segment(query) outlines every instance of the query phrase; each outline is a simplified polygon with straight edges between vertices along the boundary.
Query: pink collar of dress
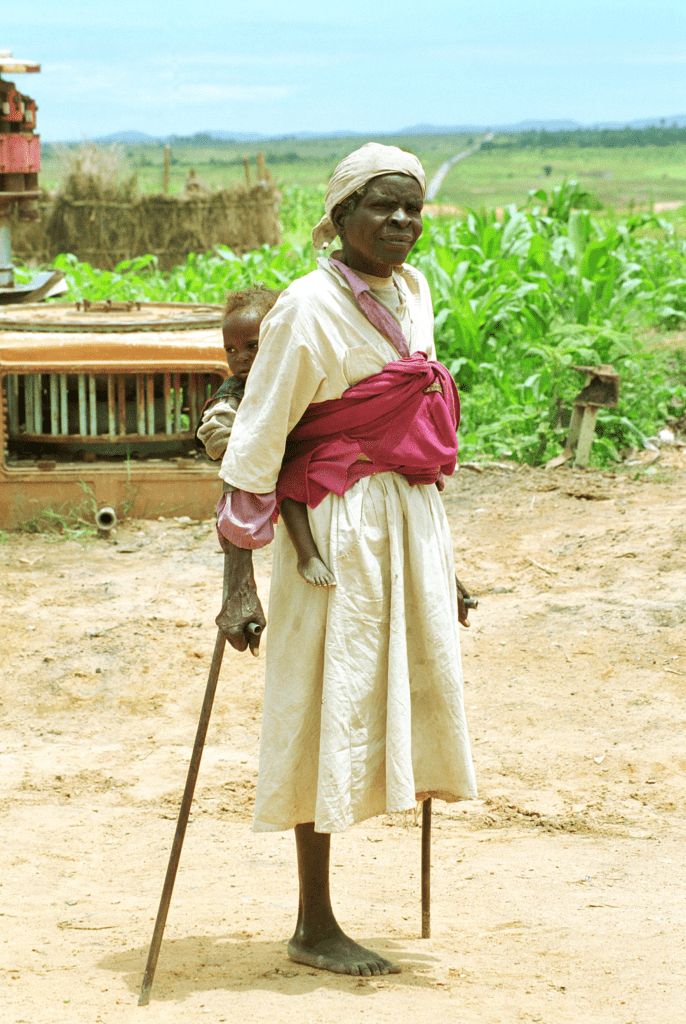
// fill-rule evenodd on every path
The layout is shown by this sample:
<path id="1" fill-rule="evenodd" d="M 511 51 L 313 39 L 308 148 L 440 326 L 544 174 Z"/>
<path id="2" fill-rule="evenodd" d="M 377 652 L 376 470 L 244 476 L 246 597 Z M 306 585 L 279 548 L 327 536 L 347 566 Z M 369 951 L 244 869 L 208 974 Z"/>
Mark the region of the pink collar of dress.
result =
<path id="1" fill-rule="evenodd" d="M 360 308 L 371 324 L 387 338 L 402 358 L 410 358 L 410 352 L 407 340 L 399 324 L 387 309 L 377 301 L 372 292 L 369 284 L 360 278 L 352 269 L 333 257 L 329 257 L 329 263 L 335 267 L 348 283 Z"/>

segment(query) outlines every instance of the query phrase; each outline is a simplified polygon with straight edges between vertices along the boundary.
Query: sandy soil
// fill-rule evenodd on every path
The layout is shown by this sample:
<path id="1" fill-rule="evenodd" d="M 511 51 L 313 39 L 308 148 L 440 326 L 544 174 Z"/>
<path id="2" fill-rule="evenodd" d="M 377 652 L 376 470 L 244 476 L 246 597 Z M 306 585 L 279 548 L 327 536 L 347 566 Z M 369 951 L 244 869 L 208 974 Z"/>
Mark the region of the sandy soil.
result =
<path id="1" fill-rule="evenodd" d="M 297 900 L 292 835 L 252 835 L 249 817 L 256 774 L 263 660 L 227 653 L 150 1007 L 136 1004 L 214 640 L 222 562 L 211 525 L 170 520 L 124 523 L 115 537 L 84 542 L 12 535 L 1 546 L 2 842 L 0 880 L 0 1019 L 7 1024 L 233 1022 L 397 1022 L 670 1024 L 684 1019 L 686 732 L 686 456 L 677 453 L 617 474 L 491 469 L 479 474 L 460 470 L 446 492 L 459 574 L 482 599 L 470 630 L 462 632 L 466 693 L 481 798 L 468 804 L 435 804 L 433 856 L 433 939 L 419 939 L 419 832 L 410 815 L 370 821 L 333 840 L 333 894 L 343 925 L 356 937 L 402 962 L 400 976 L 374 980 L 338 977 L 291 964 L 284 951 Z M 261 589 L 267 590 L 269 551 L 257 557 Z"/>

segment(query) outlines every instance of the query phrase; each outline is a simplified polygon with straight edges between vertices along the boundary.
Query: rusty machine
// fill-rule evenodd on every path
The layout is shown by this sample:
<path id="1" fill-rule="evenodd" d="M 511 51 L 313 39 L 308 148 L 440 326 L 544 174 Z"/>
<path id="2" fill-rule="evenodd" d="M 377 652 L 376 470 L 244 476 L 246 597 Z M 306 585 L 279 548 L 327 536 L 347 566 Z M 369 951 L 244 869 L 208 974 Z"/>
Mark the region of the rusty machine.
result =
<path id="1" fill-rule="evenodd" d="M 37 202 L 39 196 L 38 177 L 41 156 L 40 137 L 36 132 L 37 105 L 34 99 L 18 91 L 14 82 L 4 79 L 3 74 L 34 73 L 40 72 L 40 64 L 32 61 L 14 59 L 9 50 L 0 50 L 0 305 L 12 303 L 36 301 L 53 292 L 63 277 L 61 271 L 48 271 L 38 274 L 27 286 L 16 286 L 11 251 L 11 217 L 16 208 L 20 220 L 34 220 L 39 218 Z"/>
<path id="2" fill-rule="evenodd" d="M 11 226 L 14 221 L 38 218 L 40 139 L 36 132 L 36 103 L 2 75 L 40 72 L 38 63 L 13 59 L 8 50 L 0 53 L 0 528 L 17 528 L 45 509 L 66 511 L 84 502 L 95 506 L 97 527 L 107 530 L 124 511 L 140 516 L 183 514 L 201 518 L 210 515 L 221 490 L 217 467 L 198 455 L 192 439 L 205 401 L 229 373 L 221 340 L 221 306 L 177 303 L 41 302 L 67 290 L 61 271 L 48 270 L 36 275 L 28 286 L 16 284 L 11 255 Z"/>
<path id="3" fill-rule="evenodd" d="M 95 505 L 97 526 L 107 529 L 123 511 L 140 516 L 183 514 L 201 518 L 210 514 L 222 489 L 215 466 L 196 454 L 193 438 L 204 402 L 229 373 L 221 340 L 221 306 L 177 303 L 47 303 L 39 301 L 67 291 L 62 271 L 48 270 L 36 275 L 29 285 L 17 285 L 11 255 L 11 225 L 17 220 L 38 219 L 40 139 L 36 132 L 36 103 L 2 75 L 40 72 L 38 63 L 13 59 L 9 50 L 0 52 L 0 528 L 17 528 L 45 508 L 67 510 L 85 501 Z"/>
<path id="4" fill-rule="evenodd" d="M 198 518 L 210 517 L 221 491 L 217 465 L 198 455 L 193 438 L 205 402 L 229 373 L 221 336 L 222 306 L 172 303 L 81 303 L 59 302 L 0 306 L 0 528 L 18 528 L 45 507 L 63 511 L 86 503 L 139 517 L 182 514 Z"/>

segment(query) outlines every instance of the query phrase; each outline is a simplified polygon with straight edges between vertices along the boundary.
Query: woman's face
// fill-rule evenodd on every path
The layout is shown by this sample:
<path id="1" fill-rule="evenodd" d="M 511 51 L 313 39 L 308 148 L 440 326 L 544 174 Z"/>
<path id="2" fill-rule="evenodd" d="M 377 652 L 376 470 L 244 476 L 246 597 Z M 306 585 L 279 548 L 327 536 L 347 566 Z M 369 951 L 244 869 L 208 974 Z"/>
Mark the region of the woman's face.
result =
<path id="1" fill-rule="evenodd" d="M 393 173 L 373 179 L 353 212 L 345 215 L 338 206 L 333 212 L 332 219 L 342 241 L 344 262 L 352 269 L 380 277 L 389 277 L 394 266 L 402 265 L 422 232 L 422 215 L 423 198 L 420 185 L 413 177 Z"/>
<path id="2" fill-rule="evenodd" d="M 227 356 L 227 361 L 232 374 L 242 380 L 246 380 L 258 350 L 259 333 L 263 314 L 249 308 L 245 308 L 231 313 L 225 320 L 222 327 L 223 341 Z"/>

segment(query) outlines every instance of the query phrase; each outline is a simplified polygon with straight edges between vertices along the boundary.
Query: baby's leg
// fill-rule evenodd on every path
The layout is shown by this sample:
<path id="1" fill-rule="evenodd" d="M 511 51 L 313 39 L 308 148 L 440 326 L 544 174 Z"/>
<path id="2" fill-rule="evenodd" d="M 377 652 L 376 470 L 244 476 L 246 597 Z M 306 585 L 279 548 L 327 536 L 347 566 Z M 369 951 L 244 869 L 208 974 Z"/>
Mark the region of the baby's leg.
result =
<path id="1" fill-rule="evenodd" d="M 309 583 L 316 586 L 336 586 L 336 579 L 322 560 L 313 538 L 310 528 L 306 505 L 289 498 L 283 498 L 280 504 L 280 511 L 291 539 L 295 547 L 298 559 L 298 570 L 301 576 Z"/>

